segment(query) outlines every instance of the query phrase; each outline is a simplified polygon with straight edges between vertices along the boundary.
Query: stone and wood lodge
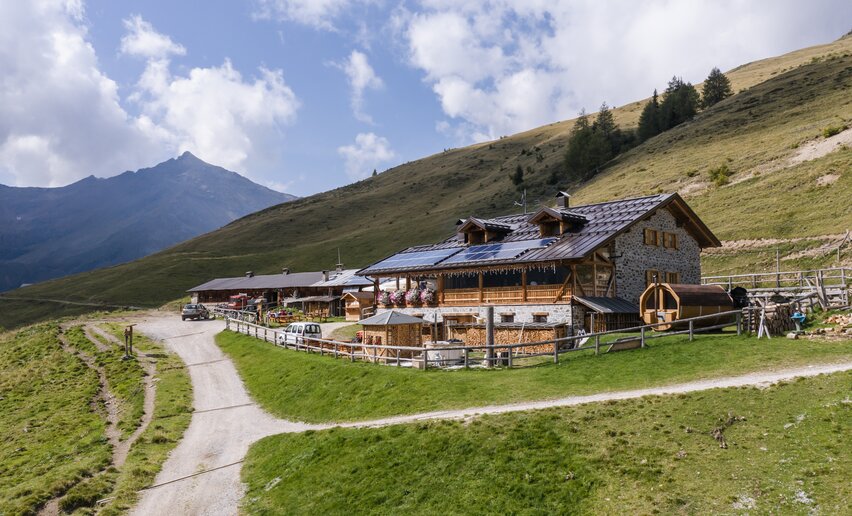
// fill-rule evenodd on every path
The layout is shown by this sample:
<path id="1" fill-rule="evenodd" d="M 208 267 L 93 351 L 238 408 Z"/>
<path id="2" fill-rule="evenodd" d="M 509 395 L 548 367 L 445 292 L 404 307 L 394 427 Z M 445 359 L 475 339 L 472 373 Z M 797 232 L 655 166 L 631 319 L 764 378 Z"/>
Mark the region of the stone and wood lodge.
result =
<path id="1" fill-rule="evenodd" d="M 638 299 L 650 282 L 696 284 L 700 282 L 700 253 L 703 248 L 719 246 L 720 242 L 678 194 L 663 194 L 571 207 L 568 194 L 559 192 L 556 207 L 542 207 L 533 213 L 486 218 L 471 217 L 458 221 L 456 233 L 438 243 L 407 248 L 357 272 L 374 280 L 377 291 L 382 284 L 395 284 L 408 295 L 377 293 L 377 311 L 394 310 L 425 318 L 434 327 L 475 328 L 484 318 L 486 305 L 494 305 L 500 327 L 528 331 L 551 329 L 552 334 L 572 333 L 581 327 L 587 330 L 615 329 L 639 324 Z M 439 336 L 446 338 L 454 335 L 444 329 Z"/>

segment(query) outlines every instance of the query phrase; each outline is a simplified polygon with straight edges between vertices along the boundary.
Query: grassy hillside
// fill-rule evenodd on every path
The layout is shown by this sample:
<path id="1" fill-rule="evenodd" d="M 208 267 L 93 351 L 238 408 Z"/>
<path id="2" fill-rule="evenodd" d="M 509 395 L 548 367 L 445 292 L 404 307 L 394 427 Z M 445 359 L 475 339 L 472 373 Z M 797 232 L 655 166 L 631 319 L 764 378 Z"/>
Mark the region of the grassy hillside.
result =
<path id="1" fill-rule="evenodd" d="M 362 266 L 404 247 L 441 238 L 453 229 L 454 219 L 474 213 L 484 216 L 510 213 L 519 194 L 507 177 L 516 166 L 530 167 L 525 186 L 531 202 L 550 202 L 557 187 L 571 188 L 578 203 L 678 189 L 722 239 L 834 234 L 852 226 L 852 213 L 846 208 L 852 187 L 852 152 L 847 149 L 788 168 L 787 161 L 802 143 L 819 137 L 823 128 L 852 121 L 852 38 L 846 37 L 833 43 L 746 65 L 729 72 L 736 91 L 744 90 L 703 113 L 693 121 L 658 136 L 616 159 L 602 175 L 585 185 L 547 184 L 553 170 L 560 170 L 571 121 L 560 122 L 494 141 L 441 153 L 398 166 L 374 178 L 258 212 L 214 232 L 134 262 L 13 291 L 0 299 L 0 326 L 10 327 L 43 315 L 45 310 L 13 298 L 52 299 L 152 307 L 183 295 L 185 289 L 217 276 L 242 274 L 246 270 L 270 274 L 285 265 L 296 271 L 332 267 L 339 246 L 346 265 Z M 733 171 L 732 184 L 718 188 L 708 182 L 709 169 L 725 164 Z M 624 126 L 634 124 L 641 101 L 615 110 L 616 119 Z M 82 309 L 78 306 L 50 303 L 53 313 Z M 833 184 L 818 187 L 817 178 L 837 175 Z"/>
<path id="2" fill-rule="evenodd" d="M 376 429 L 346 429 L 272 436 L 258 442 L 251 449 L 241 474 L 248 485 L 243 512 L 254 514 L 290 513 L 295 514 L 702 514 L 848 514 L 850 505 L 850 408 L 848 395 L 852 372 L 799 380 L 765 389 L 745 388 L 585 405 L 577 407 L 482 417 L 467 421 L 421 423 Z M 717 428 L 728 446 L 723 449 L 712 434 Z"/>

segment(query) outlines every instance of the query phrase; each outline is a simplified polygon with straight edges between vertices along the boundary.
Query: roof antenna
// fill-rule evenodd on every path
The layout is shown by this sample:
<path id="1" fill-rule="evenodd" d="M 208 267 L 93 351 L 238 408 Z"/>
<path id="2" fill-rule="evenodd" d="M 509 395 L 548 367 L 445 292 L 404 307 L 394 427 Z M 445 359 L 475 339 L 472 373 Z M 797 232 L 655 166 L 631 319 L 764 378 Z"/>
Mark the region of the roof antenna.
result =
<path id="1" fill-rule="evenodd" d="M 338 246 L 337 250 L 338 258 L 336 266 L 337 271 L 339 272 L 343 270 L 343 266 L 341 258 L 340 249 Z"/>
<path id="2" fill-rule="evenodd" d="M 527 192 L 524 188 L 523 193 L 520 202 L 516 201 L 514 203 L 515 206 L 522 206 L 523 208 L 523 213 L 527 215 Z"/>

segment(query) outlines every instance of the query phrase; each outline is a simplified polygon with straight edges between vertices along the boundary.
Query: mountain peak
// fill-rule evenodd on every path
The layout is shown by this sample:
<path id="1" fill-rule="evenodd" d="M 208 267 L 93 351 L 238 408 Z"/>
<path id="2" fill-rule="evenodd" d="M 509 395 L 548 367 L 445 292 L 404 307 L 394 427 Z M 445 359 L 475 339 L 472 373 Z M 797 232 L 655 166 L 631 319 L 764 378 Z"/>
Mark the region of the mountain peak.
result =
<path id="1" fill-rule="evenodd" d="M 201 161 L 200 159 L 189 151 L 185 151 L 177 158 L 180 160 L 190 160 Z"/>

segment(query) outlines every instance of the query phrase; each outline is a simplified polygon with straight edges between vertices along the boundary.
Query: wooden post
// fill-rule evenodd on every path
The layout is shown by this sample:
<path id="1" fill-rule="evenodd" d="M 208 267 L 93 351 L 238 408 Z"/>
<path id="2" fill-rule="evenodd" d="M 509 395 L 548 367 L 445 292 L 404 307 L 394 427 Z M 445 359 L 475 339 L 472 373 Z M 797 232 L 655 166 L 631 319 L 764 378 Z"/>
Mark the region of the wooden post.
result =
<path id="1" fill-rule="evenodd" d="M 595 335 L 595 355 L 598 355 L 599 353 L 599 344 L 600 346 L 599 336 L 597 335 Z"/>
<path id="2" fill-rule="evenodd" d="M 428 349 L 424 347 L 423 350 L 423 367 L 424 371 L 429 368 L 428 367 Z"/>
<path id="3" fill-rule="evenodd" d="M 494 359 L 494 307 L 489 305 L 486 309 L 486 367 L 492 367 Z M 482 276 L 480 274 L 480 285 Z"/>
<path id="4" fill-rule="evenodd" d="M 465 347 L 464 350 L 464 367 L 465 369 L 469 368 L 469 348 Z"/>
<path id="5" fill-rule="evenodd" d="M 742 335 L 742 313 L 741 311 L 736 313 L 736 321 L 737 335 L 740 336 Z"/>
<path id="6" fill-rule="evenodd" d="M 558 364 L 559 359 L 558 348 L 558 342 L 554 339 L 553 346 L 553 358 L 554 364 Z"/>
<path id="7" fill-rule="evenodd" d="M 694 339 L 694 322 L 693 320 L 689 320 L 689 340 L 691 343 Z"/>
<path id="8" fill-rule="evenodd" d="M 645 348 L 645 326 L 642 326 L 640 330 L 640 346 L 641 348 Z"/>
<path id="9" fill-rule="evenodd" d="M 483 288 L 484 284 L 484 276 L 482 272 L 481 271 L 478 275 L 479 298 L 479 302 L 482 303 L 484 299 L 484 292 Z"/>
<path id="10" fill-rule="evenodd" d="M 521 275 L 522 273 L 522 300 L 525 304 L 527 301 L 527 270 L 523 269 Z"/>
<path id="11" fill-rule="evenodd" d="M 508 367 L 511 368 L 513 367 L 513 357 L 512 348 L 510 347 L 507 348 L 508 352 Z"/>

